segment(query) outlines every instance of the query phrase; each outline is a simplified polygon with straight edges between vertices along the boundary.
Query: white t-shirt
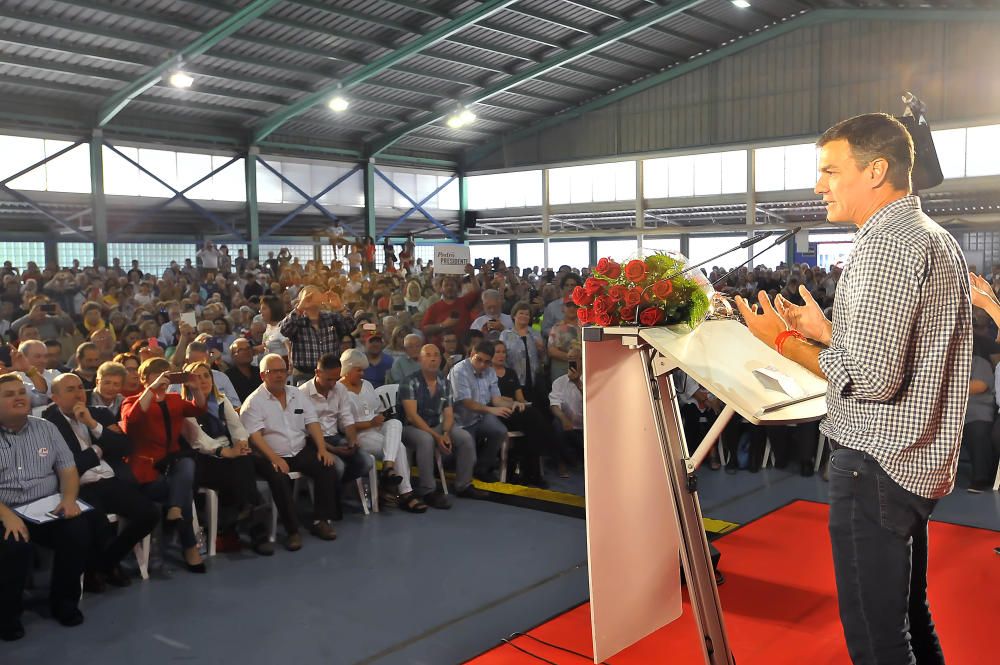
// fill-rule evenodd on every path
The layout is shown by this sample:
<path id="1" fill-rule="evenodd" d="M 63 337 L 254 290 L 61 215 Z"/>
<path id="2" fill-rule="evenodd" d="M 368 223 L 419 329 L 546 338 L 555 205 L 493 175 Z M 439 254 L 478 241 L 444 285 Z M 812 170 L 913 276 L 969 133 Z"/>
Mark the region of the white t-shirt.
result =
<path id="1" fill-rule="evenodd" d="M 551 406 L 559 406 L 562 411 L 572 422 L 574 429 L 583 429 L 583 400 L 581 391 L 575 384 L 570 381 L 568 375 L 562 375 L 554 381 L 549 398 Z"/>
<path id="2" fill-rule="evenodd" d="M 324 436 L 333 436 L 346 430 L 348 426 L 353 425 L 355 421 L 349 405 L 348 391 L 343 384 L 338 382 L 326 397 L 319 393 L 315 386 L 315 377 L 298 387 L 311 401 L 316 411 Z"/>
<path id="3" fill-rule="evenodd" d="M 352 424 L 358 422 L 368 422 L 385 410 L 378 397 L 372 384 L 366 380 L 362 380 L 362 387 L 360 393 L 355 393 L 341 384 L 346 398 L 347 411 L 352 419 Z M 342 428 L 347 426 L 341 423 Z"/>
<path id="4" fill-rule="evenodd" d="M 214 270 L 218 269 L 218 267 L 220 252 L 215 249 L 203 249 L 198 251 L 196 255 L 201 261 L 203 268 Z"/>

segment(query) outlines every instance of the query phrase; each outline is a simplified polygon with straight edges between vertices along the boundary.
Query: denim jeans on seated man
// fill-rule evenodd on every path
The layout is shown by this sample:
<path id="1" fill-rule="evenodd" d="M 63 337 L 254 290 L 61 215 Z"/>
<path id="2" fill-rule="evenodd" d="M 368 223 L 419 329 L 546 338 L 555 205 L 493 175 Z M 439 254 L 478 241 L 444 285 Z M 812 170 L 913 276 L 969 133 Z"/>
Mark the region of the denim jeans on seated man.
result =
<path id="1" fill-rule="evenodd" d="M 429 433 L 414 426 L 407 425 L 403 429 L 402 440 L 407 449 L 414 454 L 420 475 L 414 491 L 421 497 L 428 495 L 436 491 L 436 476 L 435 453 L 437 446 L 434 439 Z M 475 441 L 470 433 L 456 424 L 450 430 L 452 449 L 450 454 L 441 453 L 444 462 L 454 459 L 456 472 L 455 491 L 460 493 L 471 485 L 473 478 L 473 471 L 477 458 Z M 433 428 L 439 435 L 443 432 L 440 424 Z"/>
<path id="2" fill-rule="evenodd" d="M 499 454 L 503 442 L 507 439 L 508 431 L 506 427 L 500 419 L 492 414 L 481 414 L 481 418 L 474 424 L 462 427 L 476 443 L 477 459 L 474 470 L 475 478 L 489 482 L 498 480 Z"/>
<path id="3" fill-rule="evenodd" d="M 342 483 L 352 482 L 358 478 L 366 478 L 374 465 L 372 456 L 365 452 L 359 447 L 350 455 L 346 456 L 339 452 L 335 452 L 334 463 L 338 477 Z M 340 433 L 333 436 L 327 436 L 323 438 L 327 445 L 339 448 L 347 444 L 346 437 Z"/>
<path id="4" fill-rule="evenodd" d="M 944 659 L 927 601 L 928 519 L 937 501 L 918 496 L 899 486 L 869 454 L 834 444 L 829 463 L 830 499 L 829 523 L 841 619 L 850 656 L 855 665 L 944 665 Z"/>

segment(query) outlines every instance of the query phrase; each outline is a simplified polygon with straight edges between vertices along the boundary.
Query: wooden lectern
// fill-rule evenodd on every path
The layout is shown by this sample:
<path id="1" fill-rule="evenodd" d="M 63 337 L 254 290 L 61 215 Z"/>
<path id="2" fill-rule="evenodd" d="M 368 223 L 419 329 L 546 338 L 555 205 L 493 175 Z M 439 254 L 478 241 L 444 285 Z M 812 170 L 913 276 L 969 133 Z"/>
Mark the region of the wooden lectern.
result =
<path id="1" fill-rule="evenodd" d="M 814 421 L 826 415 L 826 382 L 757 340 L 742 324 L 732 320 L 707 321 L 693 331 L 666 328 L 584 328 L 583 363 L 585 462 L 588 546 L 594 661 L 602 662 L 681 615 L 680 570 L 682 566 L 701 638 L 705 664 L 735 665 L 728 641 L 697 493 L 695 471 L 735 412 L 757 425 L 783 425 Z M 684 371 L 727 406 L 695 453 L 689 456 L 671 372 Z M 802 391 L 796 397 L 766 386 L 752 370 L 769 366 L 793 380 Z"/>

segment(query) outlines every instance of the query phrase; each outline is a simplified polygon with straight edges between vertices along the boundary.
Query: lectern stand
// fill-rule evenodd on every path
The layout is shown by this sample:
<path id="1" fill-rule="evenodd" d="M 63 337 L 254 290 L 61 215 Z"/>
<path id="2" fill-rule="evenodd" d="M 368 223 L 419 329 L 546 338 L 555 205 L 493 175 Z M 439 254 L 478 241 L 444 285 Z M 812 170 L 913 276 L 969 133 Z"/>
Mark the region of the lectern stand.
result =
<path id="1" fill-rule="evenodd" d="M 594 662 L 605 660 L 681 615 L 680 570 L 682 566 L 707 665 L 733 665 L 735 661 L 729 645 L 702 520 L 694 472 L 729 419 L 737 412 L 753 424 L 780 425 L 814 421 L 825 415 L 825 382 L 755 339 L 744 326 L 734 321 L 708 321 L 689 333 L 666 328 L 584 328 L 584 424 L 588 546 Z M 727 404 L 716 425 L 692 456 L 688 452 L 671 374 L 680 369 Z M 792 378 L 803 391 L 797 398 L 764 387 L 752 370 L 769 366 Z M 663 663 L 670 663 L 670 654 L 663 654 Z"/>

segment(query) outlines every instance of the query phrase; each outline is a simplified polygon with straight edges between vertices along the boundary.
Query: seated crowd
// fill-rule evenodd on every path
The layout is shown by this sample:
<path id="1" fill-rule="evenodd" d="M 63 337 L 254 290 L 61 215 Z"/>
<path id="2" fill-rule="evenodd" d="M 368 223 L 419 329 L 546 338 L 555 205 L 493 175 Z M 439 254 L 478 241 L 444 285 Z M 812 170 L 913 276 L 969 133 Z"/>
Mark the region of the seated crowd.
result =
<path id="1" fill-rule="evenodd" d="M 195 500 L 201 488 L 219 494 L 219 552 L 248 547 L 261 556 L 273 554 L 272 518 L 280 522 L 289 552 L 303 547 L 302 524 L 317 539 L 334 541 L 344 495 L 378 466 L 376 502 L 414 514 L 451 507 L 451 498 L 486 499 L 472 481 L 494 482 L 504 475 L 514 482 L 547 487 L 545 459 L 562 478 L 581 463 L 583 443 L 581 328 L 572 294 L 590 271 L 515 269 L 495 260 L 457 275 L 441 275 L 414 257 L 412 242 L 375 271 L 373 244 L 352 245 L 334 232 L 334 249 L 345 248 L 344 261 L 301 263 L 286 250 L 259 263 L 207 242 L 194 261 L 174 262 L 160 275 L 146 274 L 135 260 L 127 271 L 116 257 L 111 266 L 15 269 L 7 261 L 0 276 L 0 458 L 0 640 L 20 639 L 23 587 L 33 560 L 32 543 L 55 550 L 49 600 L 53 618 L 70 627 L 84 621 L 78 607 L 81 587 L 91 593 L 131 584 L 121 560 L 160 523 L 163 543 L 178 539 L 183 567 L 197 575 L 207 571 L 195 526 Z M 761 468 L 765 437 L 770 439 L 777 463 L 797 462 L 810 473 L 817 437 L 814 425 L 763 432 L 736 419 L 722 436 L 729 470 Z M 841 272 L 795 266 L 791 269 L 741 269 L 721 289 L 726 292 L 778 291 L 794 302 L 801 284 L 829 306 Z M 710 426 L 722 405 L 688 377 L 677 377 L 687 438 L 696 442 Z M 35 523 L 14 509 L 50 497 L 60 519 Z M 291 473 L 300 474 L 311 487 L 312 511 L 299 513 Z M 454 469 L 453 488 L 439 486 L 438 461 Z"/>

